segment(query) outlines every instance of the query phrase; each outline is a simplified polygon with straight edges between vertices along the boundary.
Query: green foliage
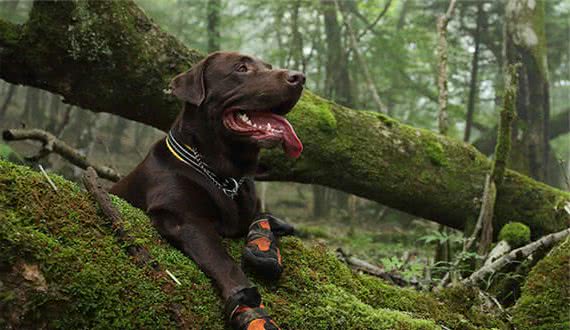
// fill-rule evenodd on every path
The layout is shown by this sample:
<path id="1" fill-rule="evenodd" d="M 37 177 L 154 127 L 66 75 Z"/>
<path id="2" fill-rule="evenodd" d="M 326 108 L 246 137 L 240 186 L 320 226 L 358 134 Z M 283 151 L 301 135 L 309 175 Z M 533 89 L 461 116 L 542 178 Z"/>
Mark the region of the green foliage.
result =
<path id="1" fill-rule="evenodd" d="M 526 225 L 522 223 L 518 222 L 510 222 L 501 229 L 498 236 L 499 240 L 503 240 L 507 241 L 512 248 L 517 248 L 530 243 L 531 239 L 531 233 L 530 228 Z"/>
<path id="2" fill-rule="evenodd" d="M 460 232 L 454 231 L 448 231 L 432 230 L 429 234 L 422 236 L 419 240 L 425 243 L 425 244 L 429 244 L 436 243 L 440 245 L 449 242 L 452 244 L 461 243 L 463 242 L 463 237 Z"/>

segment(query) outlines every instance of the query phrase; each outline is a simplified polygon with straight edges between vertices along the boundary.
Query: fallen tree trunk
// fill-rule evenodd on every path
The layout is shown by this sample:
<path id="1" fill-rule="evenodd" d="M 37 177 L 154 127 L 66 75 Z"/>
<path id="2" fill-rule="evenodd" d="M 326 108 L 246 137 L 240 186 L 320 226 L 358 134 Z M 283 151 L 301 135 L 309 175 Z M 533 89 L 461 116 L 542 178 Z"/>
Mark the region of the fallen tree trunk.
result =
<path id="1" fill-rule="evenodd" d="M 0 20 L 0 77 L 12 83 L 31 85 L 62 95 L 67 102 L 98 112 L 108 112 L 166 130 L 181 106 L 164 91 L 171 77 L 196 63 L 203 55 L 186 47 L 160 29 L 131 1 L 93 1 L 57 2 L 35 1 L 27 23 L 19 25 Z M 266 180 L 283 180 L 324 185 L 374 200 L 391 207 L 459 229 L 472 225 L 479 211 L 484 183 L 490 164 L 486 157 L 464 143 L 443 137 L 428 131 L 407 126 L 378 113 L 350 110 L 306 92 L 293 113 L 289 116 L 305 145 L 304 153 L 298 161 L 286 160 L 280 151 L 272 151 L 263 153 L 261 166 L 267 172 L 261 177 Z M 539 183 L 512 171 L 507 171 L 504 183 L 497 193 L 497 206 L 495 210 L 496 230 L 509 221 L 520 221 L 529 225 L 535 238 L 564 228 L 569 225 L 569 216 L 563 207 L 570 199 L 570 194 Z"/>
<path id="2" fill-rule="evenodd" d="M 17 329 L 37 328 L 166 329 L 225 329 L 222 304 L 209 280 L 191 260 L 162 240 L 145 215 L 118 198 L 111 199 L 121 214 L 107 220 L 89 194 L 83 191 L 75 184 L 55 175 L 49 176 L 59 190 L 54 191 L 42 175 L 28 168 L 0 160 L 0 328 Z M 445 290 L 436 294 L 391 286 L 376 278 L 354 273 L 321 245 L 307 248 L 296 238 L 282 239 L 282 250 L 285 270 L 277 284 L 253 279 L 260 288 L 266 307 L 284 329 L 440 329 L 440 325 L 450 329 L 509 329 L 500 316 L 490 313 L 475 290 L 467 288 Z M 227 240 L 225 244 L 238 263 L 244 244 L 242 240 Z M 144 249 L 153 262 L 143 262 L 132 253 L 133 246 Z M 115 230 L 128 234 L 128 240 L 122 235 Z"/>

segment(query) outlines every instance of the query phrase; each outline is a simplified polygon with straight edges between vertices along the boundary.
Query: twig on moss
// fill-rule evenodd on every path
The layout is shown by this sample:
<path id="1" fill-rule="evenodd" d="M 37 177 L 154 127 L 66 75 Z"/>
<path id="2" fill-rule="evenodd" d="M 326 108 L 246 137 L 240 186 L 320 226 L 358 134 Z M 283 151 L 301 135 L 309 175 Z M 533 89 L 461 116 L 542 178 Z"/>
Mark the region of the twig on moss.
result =
<path id="1" fill-rule="evenodd" d="M 474 285 L 479 284 L 489 273 L 495 273 L 507 265 L 515 261 L 525 259 L 541 248 L 549 248 L 569 235 L 570 235 L 570 228 L 545 236 L 538 240 L 517 249 L 511 251 L 511 252 L 496 260 L 490 264 L 481 268 L 475 272 L 469 277 L 463 280 L 463 284 Z"/>
<path id="2" fill-rule="evenodd" d="M 82 179 L 85 186 L 88 191 L 98 203 L 103 213 L 110 221 L 113 232 L 119 241 L 127 247 L 127 253 L 135 259 L 135 263 L 140 266 L 149 265 L 156 271 L 160 271 L 160 268 L 158 264 L 151 256 L 146 248 L 135 242 L 135 241 L 124 227 L 122 217 L 117 209 L 111 202 L 109 195 L 97 181 L 97 173 L 92 167 L 88 167 Z"/>
<path id="3" fill-rule="evenodd" d="M 54 183 L 48 175 L 41 164 L 38 164 L 39 168 L 43 176 L 45 177 L 52 188 L 53 190 L 57 192 L 58 190 L 57 186 Z"/>
<path id="4" fill-rule="evenodd" d="M 99 176 L 114 182 L 120 180 L 121 176 L 114 170 L 105 166 L 98 166 L 91 163 L 81 153 L 70 146 L 50 133 L 46 131 L 38 129 L 11 129 L 3 131 L 3 137 L 6 141 L 29 140 L 34 140 L 42 142 L 43 144 L 42 148 L 37 155 L 28 158 L 28 160 L 32 160 L 36 161 L 44 157 L 53 152 L 58 154 L 73 164 L 83 169 L 87 169 L 89 167 L 93 167 Z"/>
<path id="5" fill-rule="evenodd" d="M 166 274 L 178 285 L 181 285 L 181 282 L 167 269 L 165 269 Z"/>

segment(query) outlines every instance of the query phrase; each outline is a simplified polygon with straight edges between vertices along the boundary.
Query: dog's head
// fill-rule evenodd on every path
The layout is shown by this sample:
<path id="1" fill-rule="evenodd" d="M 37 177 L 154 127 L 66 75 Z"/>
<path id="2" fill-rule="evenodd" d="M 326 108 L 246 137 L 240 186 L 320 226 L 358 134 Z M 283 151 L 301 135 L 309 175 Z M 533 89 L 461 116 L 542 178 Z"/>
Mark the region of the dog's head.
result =
<path id="1" fill-rule="evenodd" d="M 298 100 L 302 93 L 305 77 L 302 73 L 280 69 L 273 69 L 271 65 L 253 57 L 233 52 L 215 52 L 191 68 L 192 69 L 175 77 L 171 83 L 171 89 L 173 94 L 191 106 L 192 113 L 189 117 L 193 121 L 199 121 L 202 126 L 233 142 L 253 144 L 259 147 L 271 147 L 281 144 L 286 154 L 291 157 L 296 158 L 300 155 L 303 147 L 292 126 L 283 116 L 291 110 Z"/>

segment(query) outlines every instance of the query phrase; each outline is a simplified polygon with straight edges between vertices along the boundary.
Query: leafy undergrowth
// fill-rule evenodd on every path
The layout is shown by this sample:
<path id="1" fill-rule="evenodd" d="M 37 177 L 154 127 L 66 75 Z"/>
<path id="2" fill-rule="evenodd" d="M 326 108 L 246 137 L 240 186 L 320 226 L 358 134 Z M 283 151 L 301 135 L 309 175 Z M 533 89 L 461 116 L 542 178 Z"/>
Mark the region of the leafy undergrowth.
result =
<path id="1" fill-rule="evenodd" d="M 127 226 L 138 243 L 147 247 L 153 257 L 162 267 L 174 274 L 182 285 L 177 285 L 167 276 L 155 276 L 151 269 L 138 267 L 125 252 L 125 247 L 117 243 L 108 224 L 89 196 L 76 185 L 56 175 L 50 175 L 58 188 L 57 193 L 50 187 L 44 177 L 28 168 L 0 161 L 0 327 L 27 328 L 115 328 L 126 329 L 187 327 L 195 329 L 225 329 L 221 301 L 209 280 L 192 261 L 162 241 L 143 213 L 117 198 L 113 200 L 122 212 Z M 268 310 L 284 329 L 439 329 L 441 324 L 452 329 L 474 329 L 505 328 L 503 323 L 483 309 L 475 294 L 469 290 L 443 292 L 437 295 L 426 294 L 391 286 L 374 278 L 354 274 L 322 246 L 306 246 L 295 237 L 282 240 L 282 250 L 286 269 L 279 283 L 269 283 L 253 278 L 261 290 Z M 243 242 L 239 240 L 226 240 L 226 244 L 231 254 L 238 260 Z"/>

